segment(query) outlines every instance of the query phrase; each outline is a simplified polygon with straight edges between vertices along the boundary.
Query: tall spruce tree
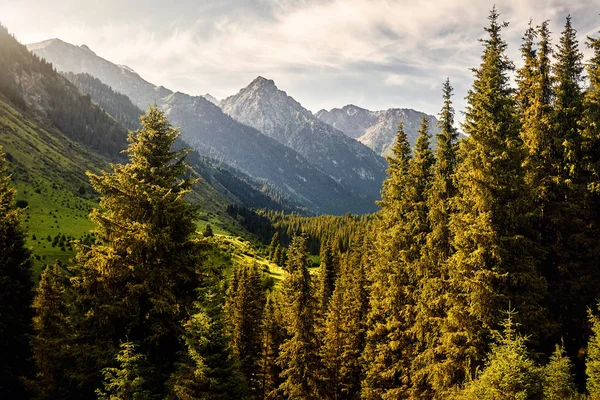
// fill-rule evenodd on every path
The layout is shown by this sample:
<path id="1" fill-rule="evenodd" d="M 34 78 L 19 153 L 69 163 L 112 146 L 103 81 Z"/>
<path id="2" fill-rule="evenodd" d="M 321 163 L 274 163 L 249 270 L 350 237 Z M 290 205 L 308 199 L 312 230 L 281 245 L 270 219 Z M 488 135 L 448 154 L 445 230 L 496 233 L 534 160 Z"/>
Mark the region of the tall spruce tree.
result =
<path id="1" fill-rule="evenodd" d="M 587 377 L 586 386 L 587 391 L 591 399 L 600 399 L 600 317 L 594 315 L 590 309 L 588 309 L 588 317 L 591 328 L 592 334 L 589 338 L 587 346 L 587 351 L 585 371 Z"/>
<path id="2" fill-rule="evenodd" d="M 323 370 L 321 382 L 324 389 L 321 394 L 322 398 L 339 400 L 340 399 L 360 399 L 360 384 L 362 376 L 362 368 L 361 355 L 365 345 L 366 325 L 366 319 L 368 308 L 367 282 L 360 253 L 353 248 L 342 258 L 340 275 L 336 281 L 334 292 L 327 312 L 324 326 L 323 345 L 320 350 Z"/>
<path id="3" fill-rule="evenodd" d="M 584 97 L 581 87 L 583 76 L 582 55 L 578 48 L 576 33 L 568 16 L 556 53 L 556 62 L 554 66 L 555 86 L 555 95 L 552 131 L 554 138 L 554 166 L 552 199 L 548 207 L 549 228 L 545 238 L 545 246 L 548 253 L 545 263 L 549 284 L 550 309 L 555 320 L 559 323 L 566 350 L 570 356 L 575 356 L 585 344 L 585 332 L 586 310 L 596 299 L 600 278 L 594 249 L 596 240 L 593 234 L 584 158 L 582 151 L 583 140 L 580 130 L 579 122 L 582 118 Z"/>
<path id="4" fill-rule="evenodd" d="M 75 315 L 73 319 L 77 336 L 82 339 L 72 349 L 86 355 L 78 358 L 77 370 L 87 374 L 81 385 L 82 397 L 99 386 L 101 370 L 113 364 L 120 342 L 131 341 L 139 344 L 139 351 L 154 367 L 145 378 L 148 388 L 153 394 L 162 394 L 181 346 L 179 338 L 182 333 L 181 321 L 189 317 L 196 297 L 194 291 L 199 285 L 200 270 L 202 255 L 198 242 L 194 239 L 196 210 L 184 199 L 194 181 L 183 177 L 187 169 L 185 158 L 187 150 L 172 150 L 179 133 L 169 123 L 164 114 L 154 106 L 141 119 L 142 128 L 129 134 L 128 164 L 112 166 L 112 172 L 104 172 L 99 175 L 88 173 L 94 189 L 100 193 L 100 208 L 93 211 L 90 216 L 97 225 L 95 232 L 98 243 L 89 246 L 79 245 L 76 264 L 72 267 Z"/>
<path id="5" fill-rule="evenodd" d="M 29 342 L 29 336 L 31 332 L 31 306 L 33 298 L 33 285 L 31 275 L 31 257 L 30 252 L 25 245 L 25 234 L 20 221 L 22 211 L 15 206 L 16 190 L 10 186 L 10 177 L 5 156 L 0 146 L 0 355 L 0 393 L 9 398 L 25 398 L 24 388 L 21 379 L 31 373 Z"/>
<path id="6" fill-rule="evenodd" d="M 31 382 L 31 387 L 39 399 L 60 399 L 75 398 L 76 396 L 70 397 L 71 388 L 76 386 L 81 377 L 76 374 L 68 373 L 73 360 L 69 348 L 73 345 L 74 337 L 71 325 L 69 320 L 68 277 L 59 263 L 52 266 L 48 266 L 41 275 L 40 280 L 33 303 L 35 314 L 33 321 L 34 334 L 31 341 L 36 370 L 36 376 Z"/>
<path id="7" fill-rule="evenodd" d="M 475 79 L 467 97 L 468 102 L 463 128 L 468 137 L 461 141 L 459 148 L 460 163 L 456 172 L 457 195 L 454 202 L 457 211 L 452 214 L 450 222 L 454 252 L 449 263 L 449 277 L 456 292 L 451 296 L 443 340 L 452 343 L 444 357 L 457 368 L 453 375 L 456 383 L 472 374 L 483 361 L 488 349 L 488 336 L 498 325 L 497 310 L 507 308 L 511 303 L 519 313 L 519 320 L 525 331 L 538 341 L 546 324 L 542 303 L 546 293 L 546 281 L 539 275 L 536 260 L 538 247 L 532 239 L 533 234 L 529 226 L 531 211 L 524 180 L 522 143 L 520 139 L 515 100 L 509 84 L 509 73 L 514 66 L 505 53 L 507 46 L 501 36 L 501 30 L 508 25 L 499 21 L 499 15 L 494 6 L 489 17 L 488 37 L 483 40 L 484 50 L 480 67 L 474 70 Z"/>
<path id="8" fill-rule="evenodd" d="M 362 384 L 362 397 L 366 399 L 375 399 L 399 397 L 409 389 L 408 364 L 412 354 L 410 347 L 412 340 L 409 336 L 410 316 L 406 314 L 409 301 L 408 279 L 398 251 L 405 251 L 409 247 L 404 218 L 410 210 L 409 200 L 407 194 L 410 183 L 409 169 L 411 156 L 410 147 L 402 123 L 399 123 L 395 144 L 392 149 L 392 156 L 388 157 L 388 177 L 383 184 L 380 219 L 376 222 L 378 235 L 375 241 L 374 259 L 371 274 L 373 280 L 370 289 L 370 306 L 366 344 L 363 354 L 365 365 L 365 374 Z"/>
<path id="9" fill-rule="evenodd" d="M 363 388 L 363 397 L 371 398 L 406 396 L 416 389 L 410 375 L 410 363 L 415 354 L 414 337 L 414 294 L 418 279 L 418 264 L 421 248 L 428 232 L 426 194 L 430 185 L 433 156 L 429 147 L 430 141 L 428 121 L 423 118 L 416 143 L 414 155 L 410 159 L 410 151 L 402 125 L 399 126 L 398 136 L 393 149 L 393 157 L 388 158 L 389 168 L 389 178 L 385 181 L 382 196 L 381 232 L 377 239 L 377 261 L 374 281 L 371 292 L 371 308 L 369 319 L 370 328 L 364 353 L 367 366 Z"/>
<path id="10" fill-rule="evenodd" d="M 314 300 L 308 268 L 308 260 L 307 237 L 302 235 L 294 237 L 288 253 L 287 267 L 289 274 L 283 282 L 282 287 L 284 303 L 283 308 L 284 325 L 287 331 L 287 338 L 280 347 L 278 363 L 282 369 L 281 376 L 283 380 L 279 388 L 284 397 L 291 400 L 297 400 L 313 398 L 319 398 L 317 376 L 319 365 L 314 327 Z"/>
<path id="11" fill-rule="evenodd" d="M 336 268 L 337 258 L 333 246 L 333 241 L 329 240 L 322 241 L 320 252 L 320 265 L 316 301 L 317 299 L 318 313 L 319 317 L 324 318 L 327 311 L 329 302 L 333 293 L 336 278 L 335 274 L 337 267 Z"/>
<path id="12" fill-rule="evenodd" d="M 263 315 L 266 298 L 262 285 L 262 275 L 257 264 L 254 265 L 240 265 L 233 270 L 225 304 L 225 310 L 229 322 L 231 348 L 234 356 L 239 360 L 242 372 L 245 377 L 250 391 L 249 396 L 257 397 L 261 386 L 258 373 L 262 354 L 262 341 L 263 337 L 262 326 Z"/>
<path id="13" fill-rule="evenodd" d="M 279 355 L 279 349 L 286 336 L 286 332 L 283 326 L 282 310 L 279 308 L 282 303 L 281 292 L 277 291 L 268 294 L 263 315 L 262 328 L 263 335 L 262 342 L 262 352 L 260 373 L 261 387 L 261 398 L 264 399 L 274 400 L 280 398 L 278 389 L 282 381 L 280 375 L 281 369 L 277 362 Z"/>
<path id="14" fill-rule="evenodd" d="M 429 389 L 440 394 L 456 383 L 454 376 L 456 367 L 448 364 L 448 360 L 442 358 L 445 352 L 441 347 L 452 345 L 452 341 L 442 341 L 444 321 L 447 316 L 447 298 L 452 295 L 449 280 L 447 262 L 452 253 L 449 223 L 451 213 L 450 202 L 456 194 L 454 175 L 457 165 L 457 156 L 458 132 L 454 126 L 454 109 L 452 105 L 452 87 L 448 78 L 443 85 L 443 104 L 438 125 L 440 131 L 436 136 L 435 161 L 431 186 L 427 194 L 429 232 L 422 250 L 422 257 L 420 261 L 421 273 L 419 280 L 416 310 L 416 328 L 420 333 L 418 337 L 418 353 L 413 367 L 414 373 L 421 381 L 426 380 L 426 385 L 421 385 L 422 393 L 427 395 Z"/>
<path id="15" fill-rule="evenodd" d="M 587 45 L 593 52 L 592 58 L 587 62 L 587 73 L 590 85 L 585 94 L 583 115 L 581 124 L 584 143 L 584 157 L 587 173 L 589 177 L 588 189 L 596 195 L 600 194 L 600 89 L 600 36 L 597 38 L 588 37 Z"/>

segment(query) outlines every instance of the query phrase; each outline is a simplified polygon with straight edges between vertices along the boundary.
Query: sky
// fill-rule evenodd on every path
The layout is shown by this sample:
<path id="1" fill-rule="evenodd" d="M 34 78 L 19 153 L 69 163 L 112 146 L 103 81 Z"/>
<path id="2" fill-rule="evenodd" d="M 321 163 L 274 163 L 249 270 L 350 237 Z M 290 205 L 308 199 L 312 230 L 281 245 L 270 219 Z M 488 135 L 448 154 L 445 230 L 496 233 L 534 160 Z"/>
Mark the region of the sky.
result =
<path id="1" fill-rule="evenodd" d="M 374 110 L 396 107 L 417 109 L 435 115 L 441 107 L 441 85 L 448 76 L 455 89 L 455 106 L 459 112 L 464 108 L 466 95 L 472 81 L 472 68 L 479 66 L 482 47 L 478 39 L 484 37 L 484 29 L 493 1 L 471 0 L 104 0 L 0 0 L 0 22 L 24 44 L 55 38 L 77 45 L 86 44 L 98 55 L 110 61 L 129 66 L 151 83 L 194 95 L 209 93 L 220 99 L 236 93 L 259 75 L 274 80 L 276 85 L 313 112 L 351 104 Z M 518 67 L 521 63 L 519 49 L 523 34 L 531 17 L 535 26 L 548 18 L 556 45 L 567 15 L 571 13 L 584 55 L 590 54 L 585 45 L 585 36 L 596 36 L 600 28 L 600 0 L 496 0 L 496 5 L 504 21 L 511 22 L 503 34 L 509 45 L 508 54 Z"/>

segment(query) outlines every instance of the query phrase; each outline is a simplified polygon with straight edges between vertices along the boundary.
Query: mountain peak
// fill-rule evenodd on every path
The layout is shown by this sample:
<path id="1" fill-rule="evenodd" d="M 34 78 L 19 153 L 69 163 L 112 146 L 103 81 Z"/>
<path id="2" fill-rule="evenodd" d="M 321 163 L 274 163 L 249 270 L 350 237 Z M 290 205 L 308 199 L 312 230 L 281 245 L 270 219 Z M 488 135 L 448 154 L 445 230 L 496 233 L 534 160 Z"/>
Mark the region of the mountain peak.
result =
<path id="1" fill-rule="evenodd" d="M 93 52 L 87 45 L 83 44 L 84 45 L 80 45 L 79 48 L 81 48 L 81 49 L 94 55 L 95 55 L 97 54 Z"/>
<path id="2" fill-rule="evenodd" d="M 273 80 L 265 78 L 263 76 L 259 76 L 253 80 L 248 86 L 249 87 L 261 87 L 276 88 L 275 82 Z"/>

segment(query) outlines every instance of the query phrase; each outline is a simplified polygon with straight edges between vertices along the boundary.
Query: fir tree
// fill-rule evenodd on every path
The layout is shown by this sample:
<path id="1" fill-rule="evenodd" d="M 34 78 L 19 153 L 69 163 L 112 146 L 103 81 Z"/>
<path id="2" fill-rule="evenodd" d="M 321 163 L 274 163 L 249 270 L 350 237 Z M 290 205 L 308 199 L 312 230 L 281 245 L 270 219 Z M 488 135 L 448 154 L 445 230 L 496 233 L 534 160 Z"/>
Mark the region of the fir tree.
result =
<path id="1" fill-rule="evenodd" d="M 194 305 L 194 312 L 184 324 L 184 330 L 182 338 L 185 344 L 185 349 L 178 362 L 176 371 L 172 374 L 168 382 L 169 392 L 169 398 L 186 399 L 225 400 L 244 397 L 248 390 L 239 362 L 233 355 L 229 344 L 230 340 L 227 334 L 224 306 L 225 299 L 224 280 L 219 266 L 205 269 L 203 285 L 197 289 L 197 300 Z"/>
<path id="2" fill-rule="evenodd" d="M 152 398 L 152 394 L 148 391 L 144 389 L 145 381 L 141 369 L 149 367 L 145 363 L 145 356 L 136 353 L 136 346 L 130 342 L 126 342 L 121 344 L 119 352 L 116 357 L 119 367 L 114 367 L 106 368 L 102 371 L 104 376 L 103 390 L 98 389 L 96 392 L 99 400 L 144 400 Z"/>
<path id="3" fill-rule="evenodd" d="M 212 228 L 213 227 L 209 224 L 207 224 L 204 231 L 203 232 L 203 236 L 206 237 L 213 237 L 214 235 Z"/>
<path id="4" fill-rule="evenodd" d="M 72 376 L 68 372 L 72 363 L 72 355 L 68 350 L 74 339 L 69 319 L 67 290 L 68 286 L 68 279 L 58 263 L 51 267 L 49 265 L 42 273 L 33 304 L 35 315 L 33 319 L 34 335 L 32 339 L 33 358 L 35 362 L 37 372 L 35 379 L 31 381 L 32 388 L 40 399 L 69 398 L 70 389 L 77 384 L 78 376 Z"/>
<path id="5" fill-rule="evenodd" d="M 31 257 L 30 252 L 25 245 L 25 235 L 20 220 L 22 211 L 15 206 L 16 190 L 10 186 L 10 177 L 5 157 L 0 146 L 0 355 L 0 391 L 5 396 L 15 398 L 25 397 L 24 388 L 20 380 L 31 373 L 29 342 L 32 312 L 30 307 L 33 299 L 33 285 L 31 277 Z"/>
<path id="6" fill-rule="evenodd" d="M 252 395 L 256 396 L 261 386 L 258 376 L 262 350 L 262 321 L 266 298 L 262 286 L 262 274 L 256 265 L 241 265 L 234 269 L 228 290 L 225 307 L 231 332 L 230 337 L 232 353 L 240 362 L 241 370 L 245 377 Z"/>
<path id="7" fill-rule="evenodd" d="M 262 343 L 261 372 L 261 389 L 262 399 L 267 399 L 274 400 L 279 398 L 278 389 L 282 381 L 280 377 L 281 369 L 277 364 L 277 360 L 279 355 L 279 348 L 285 338 L 286 334 L 282 319 L 282 313 L 280 309 L 281 300 L 280 296 L 280 292 L 271 292 L 268 296 L 265 304 L 264 315 L 262 325 L 263 338 Z"/>
<path id="8" fill-rule="evenodd" d="M 337 280 L 324 325 L 323 345 L 320 351 L 323 368 L 323 375 L 321 381 L 323 387 L 322 398 L 337 399 L 360 399 L 360 383 L 362 375 L 361 355 L 365 345 L 366 325 L 365 321 L 368 310 L 367 283 L 360 253 L 355 250 L 351 250 L 344 255 L 341 270 L 341 274 Z"/>
<path id="9" fill-rule="evenodd" d="M 438 125 L 441 131 L 436 136 L 436 148 L 432 182 L 427 195 L 427 204 L 429 209 L 428 222 L 431 230 L 428 234 L 422 252 L 420 263 L 422 269 L 418 289 L 416 312 L 416 320 L 417 330 L 421 332 L 418 338 L 418 353 L 413 368 L 419 379 L 427 381 L 427 386 L 436 392 L 442 393 L 456 383 L 454 378 L 455 368 L 442 357 L 445 352 L 441 346 L 452 345 L 452 341 L 442 342 L 444 322 L 447 315 L 446 299 L 452 295 L 448 279 L 448 260 L 452 253 L 449 221 L 451 213 L 450 204 L 451 200 L 456 194 L 454 175 L 457 165 L 457 158 L 456 154 L 458 137 L 458 133 L 454 125 L 454 110 L 452 106 L 452 87 L 448 78 L 443 86 L 443 104 Z M 427 389 L 422 387 L 424 394 Z"/>
<path id="10" fill-rule="evenodd" d="M 544 369 L 544 394 L 543 398 L 549 400 L 564 400 L 575 399 L 577 394 L 572 372 L 572 364 L 565 352 L 564 348 L 557 345 L 555 351 L 552 355 L 549 362 Z"/>
<path id="11" fill-rule="evenodd" d="M 406 251 L 409 245 L 403 218 L 410 210 L 407 193 L 410 182 L 409 170 L 411 155 L 408 141 L 401 122 L 398 128 L 398 133 L 392 151 L 392 156 L 388 157 L 388 177 L 383 184 L 380 219 L 377 223 L 378 235 L 375 242 L 374 264 L 371 273 L 373 280 L 370 289 L 370 307 L 366 343 L 363 355 L 365 366 L 365 374 L 361 389 L 362 397 L 366 399 L 375 399 L 399 397 L 408 390 L 408 364 L 412 354 L 410 350 L 411 338 L 407 335 L 410 328 L 410 316 L 406 314 L 410 291 L 406 271 L 398 254 L 398 250 Z"/>
<path id="12" fill-rule="evenodd" d="M 276 261 L 276 258 L 275 253 L 278 245 L 280 245 L 279 232 L 275 231 L 271 240 L 270 244 L 268 248 L 268 258 L 272 261 Z"/>
<path id="13" fill-rule="evenodd" d="M 546 281 L 538 274 L 536 260 L 538 245 L 531 239 L 535 237 L 530 228 L 531 205 L 527 195 L 522 166 L 523 155 L 516 115 L 516 106 L 509 82 L 509 73 L 514 67 L 505 54 L 506 44 L 501 37 L 501 31 L 508 24 L 498 22 L 499 15 L 494 7 L 489 17 L 490 24 L 486 31 L 489 36 L 483 41 L 484 49 L 480 67 L 474 70 L 475 80 L 467 98 L 468 104 L 463 128 L 468 137 L 461 141 L 459 152 L 460 163 L 456 172 L 457 195 L 454 202 L 456 209 L 450 220 L 452 244 L 456 250 L 449 261 L 449 277 L 456 292 L 449 299 L 448 317 L 445 321 L 443 341 L 451 344 L 443 356 L 454 369 L 454 382 L 460 382 L 465 377 L 471 375 L 477 366 L 481 364 L 487 351 L 487 337 L 498 325 L 496 310 L 506 308 L 511 302 L 519 312 L 519 320 L 537 343 L 546 323 L 542 302 L 546 293 Z"/>
<path id="14" fill-rule="evenodd" d="M 543 391 L 543 379 L 542 372 L 528 356 L 525 344 L 526 339 L 517 333 L 515 324 L 512 318 L 510 311 L 504 325 L 503 335 L 496 335 L 498 341 L 491 348 L 491 352 L 485 367 L 476 379 L 468 383 L 464 390 L 457 395 L 456 399 L 490 400 L 541 399 Z"/>
<path id="15" fill-rule="evenodd" d="M 311 281 L 308 269 L 308 264 L 306 243 L 307 239 L 305 236 L 296 236 L 293 240 L 289 250 L 287 266 L 290 275 L 283 281 L 282 288 L 284 301 L 283 308 L 284 325 L 287 331 L 288 337 L 280 347 L 278 363 L 282 370 L 281 376 L 284 380 L 280 386 L 281 393 L 288 399 L 295 400 L 314 398 L 318 398 L 317 383 L 318 357 L 313 322 L 314 299 L 312 295 Z"/>
<path id="16" fill-rule="evenodd" d="M 582 152 L 583 139 L 580 131 L 579 122 L 582 118 L 584 96 L 581 88 L 583 68 L 582 55 L 578 48 L 577 37 L 568 16 L 556 54 L 556 62 L 554 67 L 555 83 L 555 95 L 552 131 L 554 136 L 554 165 L 552 198 L 548 208 L 549 227 L 544 238 L 545 247 L 548 254 L 544 263 L 549 282 L 550 308 L 554 318 L 560 325 L 561 334 L 568 354 L 575 355 L 584 346 L 586 313 L 586 308 L 596 300 L 600 278 L 594 248 L 597 241 L 590 226 L 591 218 L 584 158 Z"/>
<path id="17" fill-rule="evenodd" d="M 363 384 L 363 396 L 370 398 L 406 396 L 414 384 L 410 376 L 410 363 L 415 354 L 414 339 L 414 304 L 416 300 L 413 295 L 418 281 L 417 266 L 421 248 L 428 232 L 426 194 L 429 189 L 433 157 L 429 146 L 430 142 L 429 128 L 427 119 L 423 118 L 415 146 L 415 152 L 412 159 L 402 124 L 399 128 L 398 137 L 393 150 L 394 157 L 389 159 L 389 178 L 385 181 L 382 196 L 382 230 L 377 239 L 377 264 L 371 294 L 371 311 L 369 317 L 370 328 L 364 355 L 368 366 Z"/>
<path id="18" fill-rule="evenodd" d="M 588 310 L 588 316 L 591 327 L 592 334 L 589 338 L 587 348 L 586 366 L 585 370 L 587 378 L 586 387 L 588 393 L 591 399 L 600 399 L 600 317 L 592 313 L 591 310 Z"/>
<path id="19" fill-rule="evenodd" d="M 100 193 L 100 208 L 91 212 L 91 218 L 97 225 L 95 232 L 97 243 L 90 246 L 79 245 L 76 263 L 72 268 L 75 312 L 74 320 L 77 335 L 83 338 L 73 350 L 89 354 L 77 368 L 88 373 L 82 385 L 83 392 L 92 391 L 98 386 L 100 378 L 98 372 L 112 363 L 120 342 L 131 341 L 139 344 L 142 353 L 155 368 L 147 371 L 152 375 L 145 377 L 148 389 L 157 394 L 164 390 L 164 383 L 171 373 L 176 356 L 181 349 L 179 338 L 182 332 L 181 321 L 189 317 L 195 297 L 194 290 L 199 284 L 199 273 L 202 255 L 198 242 L 194 240 L 196 211 L 184 199 L 194 181 L 182 178 L 187 169 L 185 158 L 187 151 L 172 149 L 179 132 L 172 128 L 164 114 L 153 106 L 141 119 L 142 129 L 129 134 L 128 165 L 113 165 L 113 172 L 104 172 L 100 175 L 88 174 L 94 189 Z"/>
<path id="20" fill-rule="evenodd" d="M 323 241 L 320 253 L 320 264 L 318 280 L 317 295 L 318 314 L 320 317 L 324 317 L 330 300 L 333 293 L 336 278 L 335 274 L 336 270 L 336 256 L 334 253 L 333 242 L 329 241 Z"/>

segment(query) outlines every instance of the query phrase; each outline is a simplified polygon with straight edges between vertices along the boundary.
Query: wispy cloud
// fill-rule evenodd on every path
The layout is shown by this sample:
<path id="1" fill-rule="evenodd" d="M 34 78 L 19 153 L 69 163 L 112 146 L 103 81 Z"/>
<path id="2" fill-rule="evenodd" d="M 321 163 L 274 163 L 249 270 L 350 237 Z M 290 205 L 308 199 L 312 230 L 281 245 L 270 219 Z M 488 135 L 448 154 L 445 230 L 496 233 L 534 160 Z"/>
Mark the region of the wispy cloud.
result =
<path id="1" fill-rule="evenodd" d="M 481 47 L 477 39 L 483 36 L 490 3 L 473 0 L 410 1 L 406 0 L 219 0 L 198 2 L 194 0 L 171 2 L 152 0 L 143 3 L 106 0 L 101 6 L 70 0 L 8 0 L 9 4 L 0 6 L 2 22 L 25 43 L 55 36 L 75 44 L 85 43 L 98 54 L 112 61 L 128 65 L 152 82 L 190 93 L 211 93 L 219 98 L 232 94 L 259 74 L 273 78 L 282 87 L 311 109 L 329 108 L 351 102 L 371 108 L 404 107 L 421 108 L 433 114 L 439 108 L 440 85 L 448 75 L 456 87 L 457 106 L 461 108 L 471 77 L 469 68 L 478 65 Z M 600 23 L 596 8 L 585 0 L 497 0 L 496 4 L 504 19 L 512 22 L 506 33 L 511 57 L 518 63 L 519 41 L 530 17 L 535 17 L 535 23 L 551 18 L 556 38 L 567 13 L 573 13 L 575 25 L 583 36 L 595 32 Z"/>

